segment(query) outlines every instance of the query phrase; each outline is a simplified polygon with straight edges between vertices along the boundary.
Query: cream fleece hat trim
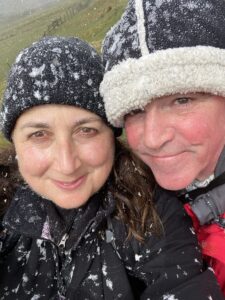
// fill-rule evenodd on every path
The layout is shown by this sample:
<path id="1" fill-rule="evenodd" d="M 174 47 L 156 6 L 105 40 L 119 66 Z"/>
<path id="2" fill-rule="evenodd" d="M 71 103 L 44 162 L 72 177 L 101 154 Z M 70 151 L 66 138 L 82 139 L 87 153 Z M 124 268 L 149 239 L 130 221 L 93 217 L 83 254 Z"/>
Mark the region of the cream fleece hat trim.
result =
<path id="1" fill-rule="evenodd" d="M 209 46 L 197 46 L 193 47 L 174 48 L 163 50 L 159 50 L 151 54 L 145 55 L 139 58 L 129 58 L 119 63 L 106 73 L 100 87 L 100 92 L 103 97 L 108 120 L 113 126 L 119 127 L 123 127 L 124 120 L 124 116 L 133 110 L 142 109 L 153 99 L 164 96 L 178 93 L 197 92 L 206 92 L 222 96 L 225 96 L 225 50 Z"/>

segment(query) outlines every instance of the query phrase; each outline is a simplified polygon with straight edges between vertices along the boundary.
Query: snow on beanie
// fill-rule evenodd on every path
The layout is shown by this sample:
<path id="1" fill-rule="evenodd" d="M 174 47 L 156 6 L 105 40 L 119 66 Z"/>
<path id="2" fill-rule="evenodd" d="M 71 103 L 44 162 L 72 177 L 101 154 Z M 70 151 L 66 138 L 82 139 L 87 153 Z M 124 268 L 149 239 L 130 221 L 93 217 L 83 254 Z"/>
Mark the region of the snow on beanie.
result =
<path id="1" fill-rule="evenodd" d="M 178 93 L 197 92 L 205 92 L 225 96 L 225 0 L 129 0 L 128 5 L 122 17 L 106 35 L 102 48 L 105 73 L 100 89 L 105 105 L 106 112 L 109 122 L 115 126 L 122 127 L 124 116 L 133 110 L 143 108 L 155 98 Z"/>
<path id="2" fill-rule="evenodd" d="M 86 109 L 98 115 L 107 122 L 103 102 L 99 92 L 99 86 L 103 76 L 103 68 L 101 58 L 94 49 L 87 43 L 77 38 L 57 37 L 44 37 L 19 53 L 10 71 L 6 89 L 3 98 L 3 102 L 1 114 L 2 122 L 2 130 L 6 138 L 10 140 L 13 129 L 19 116 L 28 109 L 38 105 L 49 104 L 60 104 L 71 105 Z M 120 130 L 112 128 L 117 136 L 120 134 Z"/>

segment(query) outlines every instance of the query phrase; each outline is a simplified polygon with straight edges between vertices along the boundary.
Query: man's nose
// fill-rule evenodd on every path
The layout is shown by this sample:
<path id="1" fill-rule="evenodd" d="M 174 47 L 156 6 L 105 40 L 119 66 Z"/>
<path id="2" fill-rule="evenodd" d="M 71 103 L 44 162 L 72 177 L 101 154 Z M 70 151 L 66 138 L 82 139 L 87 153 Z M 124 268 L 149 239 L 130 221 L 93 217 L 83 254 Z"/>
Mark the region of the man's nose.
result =
<path id="1" fill-rule="evenodd" d="M 55 159 L 57 166 L 58 170 L 62 173 L 66 175 L 70 175 L 70 174 L 74 173 L 75 170 L 80 167 L 81 163 L 79 156 L 79 152 L 75 144 L 72 140 L 65 140 L 57 143 L 57 150 L 55 154 Z"/>
<path id="2" fill-rule="evenodd" d="M 154 106 L 150 106 L 146 112 L 144 124 L 143 139 L 145 146 L 155 151 L 160 150 L 169 142 L 173 139 L 174 135 L 174 129 L 170 124 L 170 120 L 166 113 L 153 105 Z"/>

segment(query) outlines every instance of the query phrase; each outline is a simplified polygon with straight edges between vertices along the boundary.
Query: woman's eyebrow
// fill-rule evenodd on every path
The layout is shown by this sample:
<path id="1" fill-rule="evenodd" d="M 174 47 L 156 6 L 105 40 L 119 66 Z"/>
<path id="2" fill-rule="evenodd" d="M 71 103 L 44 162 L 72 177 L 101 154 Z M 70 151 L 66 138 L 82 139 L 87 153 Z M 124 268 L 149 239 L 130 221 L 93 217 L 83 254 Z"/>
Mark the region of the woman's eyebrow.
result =
<path id="1" fill-rule="evenodd" d="M 27 122 L 29 123 L 25 123 L 22 127 L 21 125 L 21 129 L 28 128 L 47 128 L 51 127 L 46 123 L 42 122 Z"/>
<path id="2" fill-rule="evenodd" d="M 98 122 L 100 121 L 101 123 L 101 119 L 97 117 L 91 117 L 87 118 L 84 118 L 74 122 L 74 126 L 79 126 L 84 124 L 98 121 Z"/>
<path id="3" fill-rule="evenodd" d="M 21 125 L 21 129 L 30 128 L 50 128 L 50 125 L 44 122 L 31 122 L 33 121 L 26 123 L 22 126 Z M 83 118 L 76 121 L 75 121 L 73 126 L 75 127 L 78 126 L 88 123 L 99 121 L 101 122 L 101 119 L 97 117 L 91 117 L 87 118 Z"/>

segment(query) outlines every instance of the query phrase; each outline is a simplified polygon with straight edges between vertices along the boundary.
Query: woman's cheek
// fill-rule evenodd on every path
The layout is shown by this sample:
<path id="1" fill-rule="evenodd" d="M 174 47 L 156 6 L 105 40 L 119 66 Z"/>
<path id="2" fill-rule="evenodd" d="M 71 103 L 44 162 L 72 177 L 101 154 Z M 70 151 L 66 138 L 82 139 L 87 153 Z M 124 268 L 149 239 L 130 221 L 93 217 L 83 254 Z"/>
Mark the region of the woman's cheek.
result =
<path id="1" fill-rule="evenodd" d="M 109 136 L 105 138 L 100 139 L 96 142 L 94 142 L 81 147 L 79 154 L 80 157 L 83 162 L 87 163 L 87 165 L 95 167 L 100 166 L 106 163 L 106 161 L 111 160 L 114 158 L 114 150 L 115 146 L 114 143 L 114 139 Z"/>
<path id="2" fill-rule="evenodd" d="M 30 146 L 31 147 L 26 147 L 20 151 L 17 152 L 17 156 L 19 168 L 22 175 L 26 177 L 26 175 L 40 175 L 45 172 L 48 167 L 49 158 L 49 154 L 45 151 L 38 149 L 34 147 Z"/>

